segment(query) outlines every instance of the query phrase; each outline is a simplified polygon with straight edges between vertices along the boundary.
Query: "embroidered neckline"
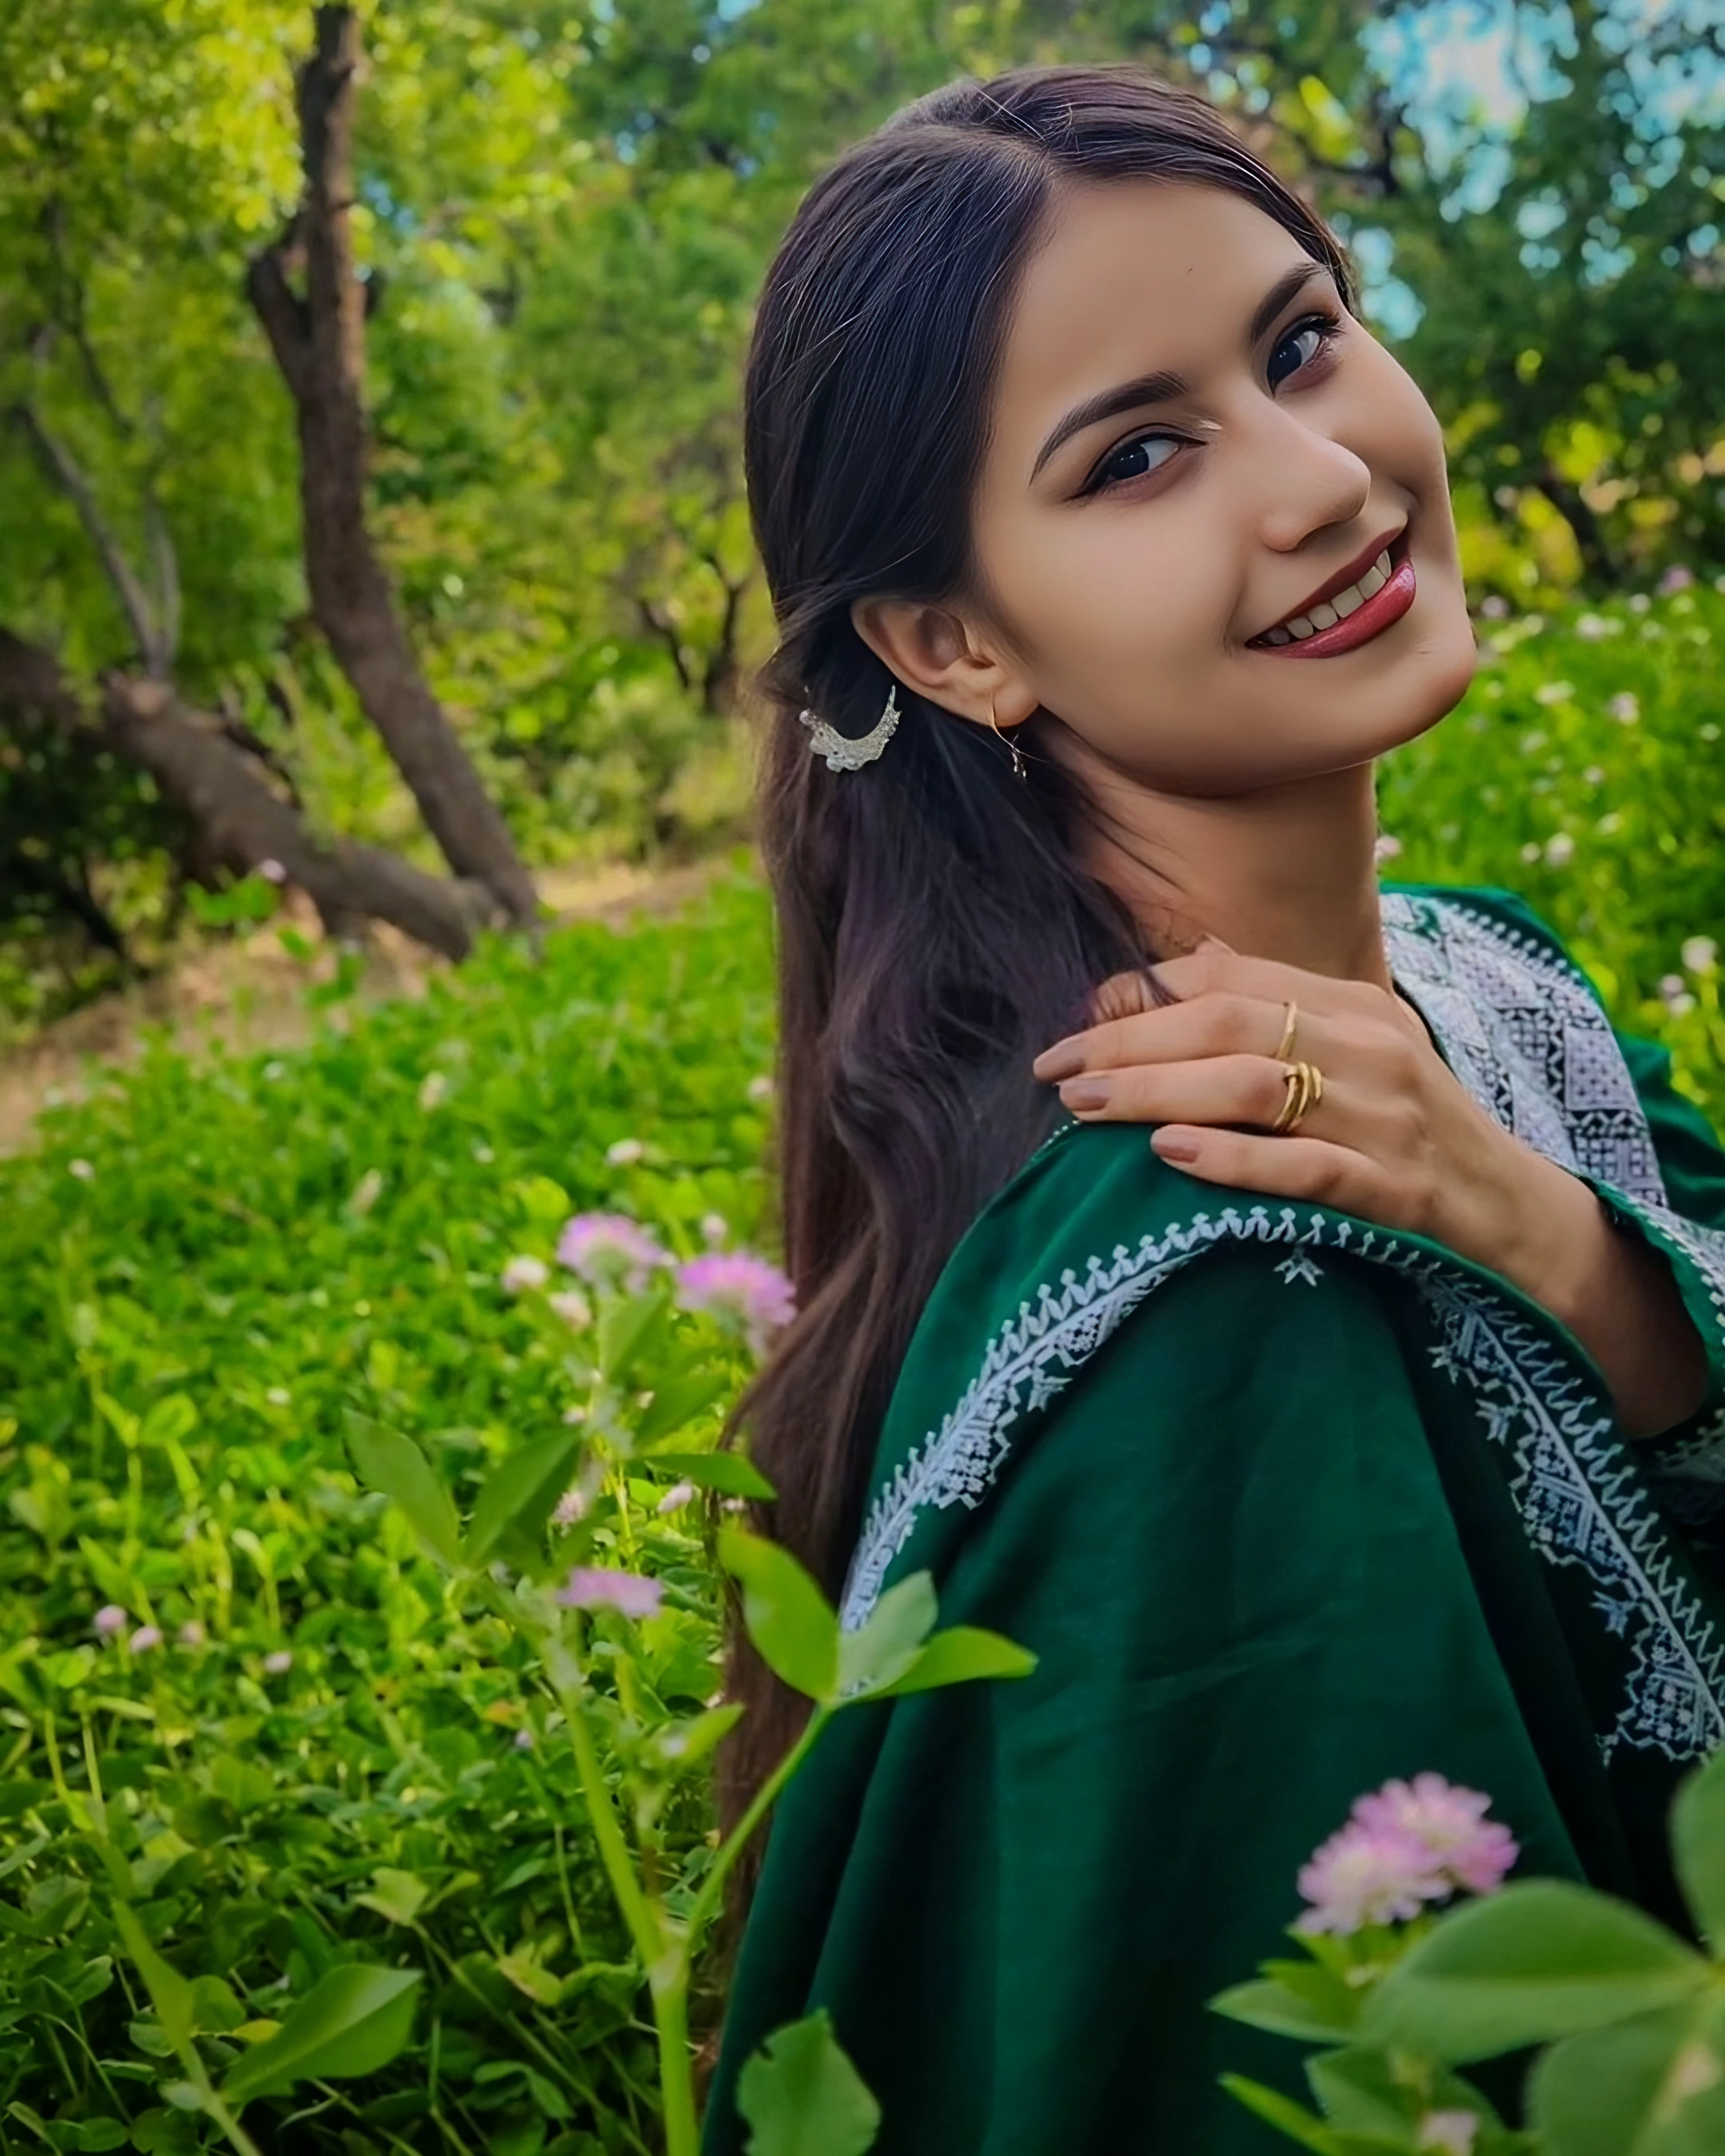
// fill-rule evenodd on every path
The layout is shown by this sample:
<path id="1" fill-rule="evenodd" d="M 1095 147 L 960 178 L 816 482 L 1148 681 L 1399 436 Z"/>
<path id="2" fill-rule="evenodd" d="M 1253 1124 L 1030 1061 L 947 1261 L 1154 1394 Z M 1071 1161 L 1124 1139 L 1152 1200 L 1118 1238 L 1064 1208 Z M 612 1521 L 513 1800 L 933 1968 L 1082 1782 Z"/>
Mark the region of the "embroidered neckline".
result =
<path id="1" fill-rule="evenodd" d="M 1664 1553 L 1661 1522 L 1615 1433 L 1615 1419 L 1583 1369 L 1547 1343 L 1510 1301 L 1461 1268 L 1386 1232 L 1312 1206 L 1257 1204 L 1202 1214 L 1065 1271 L 999 1327 L 962 1397 L 875 1495 L 859 1539 L 840 1610 L 846 1630 L 864 1624 L 925 1511 L 981 1505 L 1006 1463 L 1019 1423 L 1048 1404 L 1147 1295 L 1205 1251 L 1227 1240 L 1290 1245 L 1278 1274 L 1289 1286 L 1322 1277 L 1312 1251 L 1326 1245 L 1389 1266 L 1414 1282 L 1440 1337 L 1433 1363 L 1472 1393 L 1491 1438 L 1511 1452 L 1511 1490 L 1533 1547 L 1554 1567 L 1580 1567 L 1591 1578 L 1602 1623 L 1629 1646 L 1630 1668 L 1622 1707 L 1600 1741 L 1608 1756 L 1620 1743 L 1686 1760 L 1725 1741 L 1725 1646 Z M 1681 1219 L 1670 1209 L 1645 1115 L 1609 1021 L 1582 974 L 1540 942 L 1459 900 L 1387 891 L 1382 898 L 1386 947 L 1394 979 L 1420 1010 L 1463 1086 L 1500 1122 L 1560 1164 L 1603 1182 L 1653 1234 L 1676 1244 L 1706 1281 L 1725 1341 L 1725 1235 Z M 1725 1496 L 1725 1418 L 1679 1461 L 1716 1495 Z"/>

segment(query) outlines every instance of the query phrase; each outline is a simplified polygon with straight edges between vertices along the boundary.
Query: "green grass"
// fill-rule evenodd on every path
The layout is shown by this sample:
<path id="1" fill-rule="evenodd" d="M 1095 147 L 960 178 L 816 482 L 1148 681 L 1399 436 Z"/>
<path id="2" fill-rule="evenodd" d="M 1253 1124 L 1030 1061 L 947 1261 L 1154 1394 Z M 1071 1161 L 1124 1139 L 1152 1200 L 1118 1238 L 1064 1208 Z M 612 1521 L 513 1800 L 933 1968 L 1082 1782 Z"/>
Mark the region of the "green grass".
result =
<path id="1" fill-rule="evenodd" d="M 83 1104 L 46 1112 L 36 1145 L 0 1173 L 0 2148 L 209 2146 L 210 2128 L 164 2094 L 178 2073 L 115 1936 L 105 1866 L 118 1851 L 150 1933 L 184 1974 L 204 1978 L 203 2050 L 218 2067 L 343 1958 L 424 1971 L 413 2041 L 387 2069 L 253 2106 L 246 2120 L 265 2148 L 355 2156 L 393 2148 L 582 2156 L 654 2146 L 652 2041 L 574 1783 L 528 1659 L 506 1627 L 461 1609 L 395 1514 L 356 1483 L 343 1435 L 356 1411 L 413 1435 L 459 1501 L 506 1449 L 554 1429 L 582 1397 L 580 1360 L 543 1297 L 506 1293 L 499 1275 L 514 1255 L 548 1260 L 565 1214 L 588 1207 L 631 1213 L 686 1255 L 716 1213 L 737 1244 L 770 1247 L 762 1171 L 771 1044 L 769 924 L 763 893 L 738 870 L 682 919 L 557 931 L 538 957 L 497 944 L 413 1001 L 368 1009 L 330 997 L 305 1050 L 196 1063 L 162 1041 Z M 1486 625 L 1495 644 L 1463 708 L 1385 768 L 1380 796 L 1394 875 L 1517 888 L 1594 968 L 1620 1024 L 1670 1041 L 1688 1088 L 1725 1121 L 1725 1027 L 1703 938 L 1725 939 L 1725 596 L 1704 588 L 1579 616 Z M 665 1712 L 694 1712 L 716 1688 L 716 1594 L 696 1513 L 658 1520 L 644 1484 L 652 1568 L 681 1584 L 673 1604 L 640 1628 L 636 1674 Z M 655 1829 L 667 1864 L 699 1866 L 710 1822 L 699 1782 L 680 1784 Z M 92 1630 L 105 1604 L 166 1636 L 138 1653 Z"/>
<path id="2" fill-rule="evenodd" d="M 393 1512 L 357 1487 L 345 1456 L 344 1416 L 354 1409 L 419 1438 L 459 1497 L 504 1448 L 555 1428 L 581 1389 L 542 1298 L 506 1295 L 498 1276 L 513 1254 L 551 1258 L 557 1226 L 573 1208 L 633 1211 L 686 1255 L 715 1213 L 745 1242 L 759 1232 L 767 1105 L 749 1090 L 770 1065 L 767 916 L 759 890 L 732 878 L 686 921 L 559 932 L 539 959 L 496 946 L 418 1001 L 330 1019 L 306 1052 L 192 1065 L 162 1046 L 86 1105 L 45 1115 L 38 1152 L 0 1165 L 0 1363 L 13 1430 L 0 1450 L 0 2148 L 41 2147 L 17 2103 L 47 2121 L 146 2118 L 138 2148 L 201 2147 L 197 2123 L 157 2092 L 178 2076 L 116 1943 L 88 1810 L 85 1732 L 151 1933 L 183 1974 L 222 1979 L 206 2048 L 214 2062 L 245 2040 L 222 2028 L 279 2019 L 333 1958 L 422 1968 L 427 1992 L 412 2048 L 369 2082 L 254 2107 L 247 2120 L 267 2148 L 354 2152 L 402 2147 L 570 2156 L 651 2146 L 654 2060 L 632 1971 L 561 1745 L 516 1743 L 540 1707 L 511 1634 L 461 1616 Z M 644 1661 L 660 1699 L 696 1707 L 716 1687 L 715 1610 L 670 1609 L 644 1629 Z M 95 1639 L 95 1612 L 110 1602 L 167 1636 L 143 1653 Z M 701 1844 L 709 1821 L 697 1789 L 666 1824 L 672 1853 Z M 701 1564 L 701 1537 L 664 1522 L 655 1568 Z M 411 1923 L 391 1918 L 406 1876 L 428 1890 Z M 639 1163 L 612 1166 L 607 1148 L 634 1137 L 647 1148 Z"/>

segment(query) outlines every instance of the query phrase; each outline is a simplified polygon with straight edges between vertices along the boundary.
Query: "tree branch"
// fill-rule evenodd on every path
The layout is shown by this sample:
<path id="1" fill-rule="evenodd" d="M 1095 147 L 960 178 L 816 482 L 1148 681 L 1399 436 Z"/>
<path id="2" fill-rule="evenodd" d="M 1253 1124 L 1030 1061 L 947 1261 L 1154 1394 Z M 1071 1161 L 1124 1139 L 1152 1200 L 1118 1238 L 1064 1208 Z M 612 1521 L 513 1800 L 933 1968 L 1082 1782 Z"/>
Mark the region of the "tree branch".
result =
<path id="1" fill-rule="evenodd" d="M 117 536 L 102 513 L 93 485 L 68 449 L 52 434 L 32 405 L 21 403 L 13 408 L 13 416 L 27 434 L 49 473 L 72 503 L 99 557 L 127 620 L 141 662 L 151 679 L 165 679 L 172 660 L 172 649 L 167 634 L 167 625 L 158 618 L 142 585 L 126 559 Z"/>
<path id="2" fill-rule="evenodd" d="M 207 865 L 243 875 L 270 861 L 310 895 L 331 933 L 349 933 L 369 918 L 387 921 L 428 946 L 457 959 L 467 953 L 475 928 L 497 917 L 495 902 L 485 885 L 434 878 L 382 850 L 341 840 L 326 846 L 312 838 L 299 810 L 270 789 L 248 754 L 227 735 L 219 719 L 182 705 L 171 685 L 118 671 L 103 677 L 97 710 L 90 713 L 53 656 L 0 629 L 0 706 L 33 710 L 97 748 L 107 748 L 151 773 L 162 793 L 186 814 L 198 834 Z"/>

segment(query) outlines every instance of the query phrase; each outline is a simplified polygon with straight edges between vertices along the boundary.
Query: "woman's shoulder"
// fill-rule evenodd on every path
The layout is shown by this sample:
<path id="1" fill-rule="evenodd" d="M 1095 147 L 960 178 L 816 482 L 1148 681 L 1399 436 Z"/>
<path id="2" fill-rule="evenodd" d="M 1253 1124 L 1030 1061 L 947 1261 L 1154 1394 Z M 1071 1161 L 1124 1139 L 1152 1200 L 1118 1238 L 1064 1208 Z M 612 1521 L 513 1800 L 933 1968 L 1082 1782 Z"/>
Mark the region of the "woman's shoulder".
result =
<path id="1" fill-rule="evenodd" d="M 1197 1182 L 1158 1158 L 1139 1126 L 1071 1124 L 1059 1129 L 979 1216 L 942 1273 L 910 1346 L 886 1419 L 845 1601 L 847 1622 L 861 1621 L 893 1571 L 928 1562 L 991 1492 L 1009 1459 L 1022 1454 L 1048 1419 L 1065 1416 L 1081 1373 L 1127 1356 L 1144 1396 L 1165 1401 L 1182 1393 L 1183 1372 L 1238 1370 L 1297 1316 L 1302 1337 L 1331 1373 L 1354 1360 L 1348 1342 L 1381 1327 L 1385 1301 L 1453 1260 L 1435 1245 L 1314 1204 Z"/>
<path id="2" fill-rule="evenodd" d="M 1414 934 L 1438 945 L 1498 950 L 1511 960 L 1532 961 L 1537 968 L 1557 968 L 1568 978 L 1582 981 L 1592 995 L 1597 992 L 1557 929 L 1536 911 L 1521 895 L 1506 887 L 1386 880 L 1380 886 L 1384 922 L 1394 952 L 1397 940 Z"/>

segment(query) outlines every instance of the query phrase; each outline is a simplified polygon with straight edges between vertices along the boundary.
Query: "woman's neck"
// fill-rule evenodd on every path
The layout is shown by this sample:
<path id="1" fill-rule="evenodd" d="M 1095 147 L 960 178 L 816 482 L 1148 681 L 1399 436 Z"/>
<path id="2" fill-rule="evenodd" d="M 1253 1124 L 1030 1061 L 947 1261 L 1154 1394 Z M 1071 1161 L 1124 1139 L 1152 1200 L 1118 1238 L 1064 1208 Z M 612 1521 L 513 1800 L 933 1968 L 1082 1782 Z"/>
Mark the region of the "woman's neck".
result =
<path id="1" fill-rule="evenodd" d="M 1137 783 L 1091 767 L 1076 773 L 1097 811 L 1085 851 L 1090 871 L 1126 903 L 1153 952 L 1178 956 L 1211 934 L 1243 954 L 1269 958 L 1329 977 L 1392 987 L 1383 940 L 1375 851 L 1377 831 L 1373 767 L 1368 765 L 1240 796 L 1203 798 L 1156 793 Z"/>

